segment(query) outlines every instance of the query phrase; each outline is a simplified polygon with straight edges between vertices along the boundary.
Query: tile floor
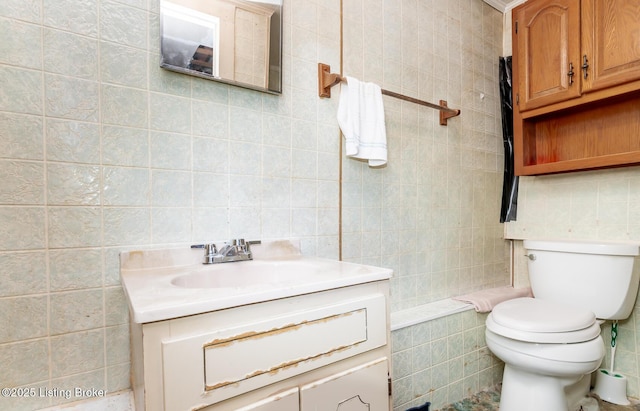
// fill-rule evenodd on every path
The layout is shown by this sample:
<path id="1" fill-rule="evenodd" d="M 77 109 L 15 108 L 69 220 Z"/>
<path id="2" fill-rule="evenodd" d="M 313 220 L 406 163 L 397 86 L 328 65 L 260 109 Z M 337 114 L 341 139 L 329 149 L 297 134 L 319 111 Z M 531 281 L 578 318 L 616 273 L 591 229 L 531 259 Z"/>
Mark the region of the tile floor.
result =
<path id="1" fill-rule="evenodd" d="M 444 407 L 439 410 L 432 410 L 435 411 L 499 411 L 499 405 L 500 395 L 499 386 L 495 389 L 481 392 L 471 397 Z M 600 411 L 640 411 L 640 404 L 633 404 L 629 406 L 624 406 L 612 404 L 600 400 L 599 403 L 600 407 Z"/>

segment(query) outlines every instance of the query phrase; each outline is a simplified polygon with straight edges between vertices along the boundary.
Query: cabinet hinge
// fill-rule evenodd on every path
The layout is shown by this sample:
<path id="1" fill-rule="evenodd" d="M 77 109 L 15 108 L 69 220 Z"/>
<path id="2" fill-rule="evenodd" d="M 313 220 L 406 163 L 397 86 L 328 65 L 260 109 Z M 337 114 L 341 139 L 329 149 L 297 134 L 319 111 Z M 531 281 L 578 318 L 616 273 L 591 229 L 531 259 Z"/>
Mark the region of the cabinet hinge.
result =
<path id="1" fill-rule="evenodd" d="M 388 376 L 388 394 L 390 398 L 392 395 L 392 381 L 390 376 Z"/>
<path id="2" fill-rule="evenodd" d="M 516 93 L 516 105 L 520 106 L 519 105 L 519 93 Z"/>

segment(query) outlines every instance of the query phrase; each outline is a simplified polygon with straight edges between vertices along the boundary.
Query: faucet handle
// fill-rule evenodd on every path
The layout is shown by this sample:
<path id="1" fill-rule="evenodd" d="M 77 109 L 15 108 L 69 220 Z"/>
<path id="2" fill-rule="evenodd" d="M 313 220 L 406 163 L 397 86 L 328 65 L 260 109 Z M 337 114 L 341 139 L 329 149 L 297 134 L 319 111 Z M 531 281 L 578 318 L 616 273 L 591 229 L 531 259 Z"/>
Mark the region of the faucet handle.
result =
<path id="1" fill-rule="evenodd" d="M 251 259 L 252 259 L 251 245 L 257 244 L 261 244 L 261 240 L 247 241 L 243 238 L 238 238 L 230 241 L 229 244 L 234 247 L 237 252 L 245 254 Z"/>
<path id="2" fill-rule="evenodd" d="M 205 244 L 204 248 L 205 250 L 205 255 L 209 255 L 216 254 L 217 252 L 217 248 L 215 244 L 213 243 L 208 243 L 210 244 Z"/>
<path id="3" fill-rule="evenodd" d="M 247 246 L 245 241 L 243 238 L 239 238 L 239 239 L 234 240 L 234 244 L 239 252 L 241 251 L 243 252 L 247 251 Z"/>
<path id="4" fill-rule="evenodd" d="M 245 250 L 247 254 L 248 254 L 250 259 L 253 259 L 253 255 L 251 249 L 251 245 L 257 245 L 261 244 L 261 240 L 254 240 L 250 241 L 246 241 L 245 244 Z"/>
<path id="5" fill-rule="evenodd" d="M 205 244 L 194 244 L 189 247 L 192 249 L 204 249 L 206 253 L 211 251 L 211 248 L 215 254 L 216 251 L 217 253 L 217 249 L 215 244 L 213 243 L 207 243 Z"/>
<path id="6" fill-rule="evenodd" d="M 203 263 L 206 264 L 212 264 L 214 261 L 214 259 L 217 254 L 217 248 L 215 244 L 214 243 L 204 244 L 204 259 Z"/>

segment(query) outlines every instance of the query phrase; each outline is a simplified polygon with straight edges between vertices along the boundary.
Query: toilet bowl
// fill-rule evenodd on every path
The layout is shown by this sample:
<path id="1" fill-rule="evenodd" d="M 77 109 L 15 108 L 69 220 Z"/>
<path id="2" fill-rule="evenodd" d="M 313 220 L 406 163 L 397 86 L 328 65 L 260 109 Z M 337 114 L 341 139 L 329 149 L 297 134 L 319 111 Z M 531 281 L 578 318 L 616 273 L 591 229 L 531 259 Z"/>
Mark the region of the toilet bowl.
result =
<path id="1" fill-rule="evenodd" d="M 593 242 L 524 240 L 523 244 L 528 256 L 527 268 L 534 298 L 519 298 L 497 304 L 487 318 L 485 335 L 488 348 L 505 363 L 501 392 L 500 411 L 574 411 L 589 391 L 591 373 L 597 370 L 605 354 L 603 341 L 600 335 L 600 321 L 628 318 L 633 308 L 640 283 L 640 275 L 633 267 L 635 259 L 640 253 L 638 244 L 622 244 Z"/>
<path id="2" fill-rule="evenodd" d="M 587 394 L 589 389 L 589 378 L 583 378 L 598 368 L 605 353 L 599 325 L 592 312 L 552 302 L 530 298 L 519 298 L 499 304 L 487 318 L 485 337 L 488 348 L 505 363 L 500 407 L 501 411 L 520 410 L 528 411 L 539 410 L 565 411 Z"/>

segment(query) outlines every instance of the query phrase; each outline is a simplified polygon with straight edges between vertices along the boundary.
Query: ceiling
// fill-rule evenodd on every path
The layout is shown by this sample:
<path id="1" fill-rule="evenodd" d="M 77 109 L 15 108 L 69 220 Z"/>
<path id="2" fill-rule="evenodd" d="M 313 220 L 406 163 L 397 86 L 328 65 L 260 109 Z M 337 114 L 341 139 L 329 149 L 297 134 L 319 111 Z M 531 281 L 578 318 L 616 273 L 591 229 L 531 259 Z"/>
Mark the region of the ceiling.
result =
<path id="1" fill-rule="evenodd" d="M 488 4 L 501 12 L 505 13 L 509 11 L 517 5 L 522 3 L 526 0 L 483 0 Z"/>

